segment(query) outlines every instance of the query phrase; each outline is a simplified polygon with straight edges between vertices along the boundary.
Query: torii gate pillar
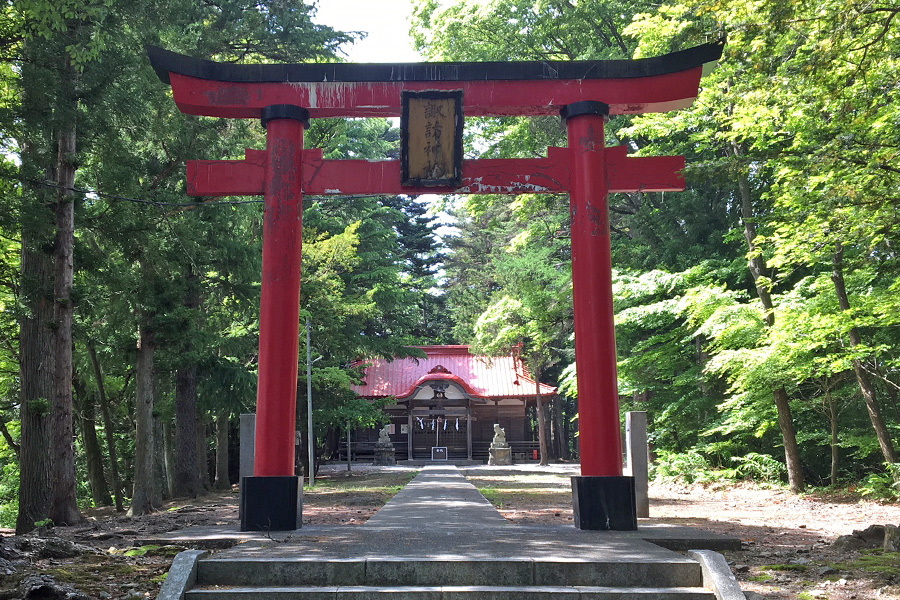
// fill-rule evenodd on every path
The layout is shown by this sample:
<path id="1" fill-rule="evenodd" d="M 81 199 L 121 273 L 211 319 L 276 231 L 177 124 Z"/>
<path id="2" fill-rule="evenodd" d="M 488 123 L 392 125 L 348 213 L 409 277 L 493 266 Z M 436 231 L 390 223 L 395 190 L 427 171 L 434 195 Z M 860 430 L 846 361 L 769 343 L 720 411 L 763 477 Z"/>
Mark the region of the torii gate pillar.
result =
<path id="1" fill-rule="evenodd" d="M 305 108 L 292 105 L 273 105 L 262 110 L 261 121 L 267 132 L 263 185 L 265 202 L 263 231 L 264 235 L 261 287 L 260 326 L 254 476 L 241 478 L 240 522 L 242 531 L 259 529 L 261 524 L 274 531 L 300 529 L 302 522 L 302 479 L 294 474 L 295 425 L 299 347 L 299 324 L 302 236 L 302 159 L 304 131 L 308 125 L 309 113 Z"/>
<path id="2" fill-rule="evenodd" d="M 609 113 L 609 105 L 596 101 L 581 101 L 565 107 L 560 113 L 566 123 L 571 160 L 570 210 L 571 215 L 572 265 L 577 373 L 581 475 L 572 477 L 574 525 L 581 529 L 633 530 L 637 528 L 633 477 L 623 476 L 618 394 L 617 367 L 612 288 L 612 270 L 604 125 Z"/>

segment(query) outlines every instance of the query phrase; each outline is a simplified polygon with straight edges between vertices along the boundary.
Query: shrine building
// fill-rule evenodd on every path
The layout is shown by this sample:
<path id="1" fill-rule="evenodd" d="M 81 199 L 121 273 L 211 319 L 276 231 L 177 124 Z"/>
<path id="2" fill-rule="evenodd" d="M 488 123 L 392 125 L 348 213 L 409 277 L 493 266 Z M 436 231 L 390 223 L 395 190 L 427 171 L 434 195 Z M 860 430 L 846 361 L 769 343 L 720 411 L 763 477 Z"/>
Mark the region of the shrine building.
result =
<path id="1" fill-rule="evenodd" d="M 418 346 L 426 354 L 427 358 L 371 359 L 359 363 L 365 367 L 362 384 L 353 388 L 356 393 L 368 399 L 390 399 L 384 410 L 390 416 L 389 431 L 398 459 L 405 457 L 410 460 L 432 460 L 432 448 L 446 448 L 447 460 L 487 460 L 495 422 L 504 428 L 515 460 L 535 459 L 538 447 L 537 434 L 531 424 L 537 389 L 521 359 L 514 355 L 491 357 L 472 354 L 468 345 Z M 378 437 L 378 430 L 358 430 L 354 453 L 367 454 Z M 540 383 L 542 403 L 557 393 L 557 388 Z"/>

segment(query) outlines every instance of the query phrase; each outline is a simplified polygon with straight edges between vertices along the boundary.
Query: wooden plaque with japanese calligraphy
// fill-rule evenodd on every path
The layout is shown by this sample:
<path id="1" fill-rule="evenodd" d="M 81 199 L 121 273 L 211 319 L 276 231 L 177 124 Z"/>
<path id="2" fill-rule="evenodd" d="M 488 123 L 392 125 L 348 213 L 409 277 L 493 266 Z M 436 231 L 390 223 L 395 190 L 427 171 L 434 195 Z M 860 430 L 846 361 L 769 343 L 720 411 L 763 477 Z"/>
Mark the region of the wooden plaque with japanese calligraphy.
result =
<path id="1" fill-rule="evenodd" d="M 463 91 L 446 91 L 402 92 L 401 141 L 401 186 L 457 186 L 462 184 L 462 171 Z"/>

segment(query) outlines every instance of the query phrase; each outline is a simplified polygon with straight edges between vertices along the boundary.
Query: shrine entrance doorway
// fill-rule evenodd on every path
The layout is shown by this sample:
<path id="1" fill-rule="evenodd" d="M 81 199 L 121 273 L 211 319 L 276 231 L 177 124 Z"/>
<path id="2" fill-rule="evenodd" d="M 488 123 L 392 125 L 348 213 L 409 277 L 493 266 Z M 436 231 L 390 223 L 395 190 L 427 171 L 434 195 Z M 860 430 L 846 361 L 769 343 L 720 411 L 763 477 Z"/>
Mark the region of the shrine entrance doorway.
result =
<path id="1" fill-rule="evenodd" d="M 412 460 L 432 460 L 432 447 L 447 447 L 447 460 L 471 460 L 471 439 L 468 434 L 469 427 L 465 409 L 461 410 L 446 409 L 442 410 L 413 410 L 412 415 Z"/>

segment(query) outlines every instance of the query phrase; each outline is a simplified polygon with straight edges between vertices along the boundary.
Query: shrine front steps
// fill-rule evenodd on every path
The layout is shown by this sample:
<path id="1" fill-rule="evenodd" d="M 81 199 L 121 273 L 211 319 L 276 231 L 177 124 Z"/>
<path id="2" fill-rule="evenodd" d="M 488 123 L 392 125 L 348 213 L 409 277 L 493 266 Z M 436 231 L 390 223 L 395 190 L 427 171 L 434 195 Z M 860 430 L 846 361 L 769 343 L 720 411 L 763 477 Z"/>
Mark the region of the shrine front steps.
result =
<path id="1" fill-rule="evenodd" d="M 691 550 L 689 558 L 664 547 L 682 549 L 712 547 L 711 543 L 740 542 L 686 528 L 649 524 L 631 532 L 579 530 L 571 526 L 527 526 L 510 524 L 454 466 L 427 467 L 363 526 L 309 526 L 293 532 L 232 532 L 236 547 L 212 554 L 192 549 L 178 554 L 158 599 L 163 600 L 315 599 L 480 600 L 586 599 L 605 600 L 744 600 L 722 555 Z M 194 531 L 194 543 L 210 537 L 202 532 Z M 170 538 L 167 543 L 190 543 L 188 539 Z M 722 594 L 729 586 L 733 594 Z"/>
<path id="2" fill-rule="evenodd" d="M 371 598 L 415 600 L 530 600 L 534 599 L 571 600 L 715 600 L 714 592 L 704 588 L 700 564 L 688 558 L 677 556 L 671 560 L 646 562 L 637 557 L 632 560 L 584 561 L 580 562 L 524 559 L 398 559 L 246 558 L 205 558 L 198 562 L 196 584 L 185 596 L 186 600 L 315 599 L 367 600 Z"/>

